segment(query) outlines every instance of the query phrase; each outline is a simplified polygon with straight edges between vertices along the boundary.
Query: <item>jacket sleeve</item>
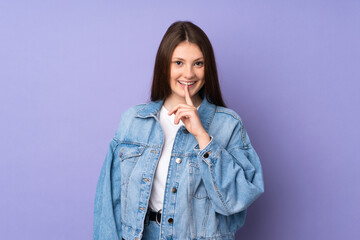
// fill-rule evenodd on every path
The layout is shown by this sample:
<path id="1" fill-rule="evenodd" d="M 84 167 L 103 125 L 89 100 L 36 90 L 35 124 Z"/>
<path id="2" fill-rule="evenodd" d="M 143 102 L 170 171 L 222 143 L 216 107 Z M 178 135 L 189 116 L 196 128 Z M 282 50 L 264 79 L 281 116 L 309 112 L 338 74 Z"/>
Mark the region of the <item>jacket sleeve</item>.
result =
<path id="1" fill-rule="evenodd" d="M 215 211 L 226 216 L 240 212 L 244 210 L 256 199 L 264 192 L 264 187 L 262 169 L 259 158 L 257 154 L 251 145 L 248 135 L 241 121 L 239 121 L 234 130 L 227 145 L 229 149 L 226 149 L 218 143 L 216 137 L 210 135 L 211 141 L 203 149 L 199 149 L 198 143 L 195 148 L 200 159 L 200 172 L 206 189 Z"/>
<path id="2" fill-rule="evenodd" d="M 121 210 L 120 197 L 121 191 L 120 186 L 121 184 L 120 161 L 116 161 L 116 148 L 118 144 L 117 140 L 114 138 L 111 142 L 104 162 L 101 171 L 100 176 L 98 180 L 95 197 L 94 217 L 93 232 L 93 240 L 107 239 L 118 240 L 121 236 L 121 216 L 120 212 Z"/>

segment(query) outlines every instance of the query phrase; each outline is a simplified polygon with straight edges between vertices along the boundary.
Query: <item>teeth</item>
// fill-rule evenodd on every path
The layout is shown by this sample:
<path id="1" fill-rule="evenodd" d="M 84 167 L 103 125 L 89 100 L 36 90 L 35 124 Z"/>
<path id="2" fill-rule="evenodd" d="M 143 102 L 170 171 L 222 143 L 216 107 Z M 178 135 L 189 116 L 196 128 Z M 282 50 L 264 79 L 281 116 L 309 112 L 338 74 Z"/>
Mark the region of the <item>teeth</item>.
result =
<path id="1" fill-rule="evenodd" d="M 196 82 L 187 82 L 177 81 L 184 85 L 191 85 L 195 83 Z"/>

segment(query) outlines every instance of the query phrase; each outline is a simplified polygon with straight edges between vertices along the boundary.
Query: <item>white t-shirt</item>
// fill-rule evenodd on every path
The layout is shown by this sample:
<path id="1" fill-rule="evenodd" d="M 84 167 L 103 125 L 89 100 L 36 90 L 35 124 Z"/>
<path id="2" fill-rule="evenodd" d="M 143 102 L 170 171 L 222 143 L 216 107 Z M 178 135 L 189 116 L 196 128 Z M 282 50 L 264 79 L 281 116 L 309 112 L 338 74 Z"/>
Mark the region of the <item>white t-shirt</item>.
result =
<path id="1" fill-rule="evenodd" d="M 180 120 L 178 125 L 175 125 L 174 122 L 175 115 L 173 114 L 169 116 L 168 113 L 169 112 L 163 105 L 160 110 L 160 114 L 159 119 L 160 124 L 164 133 L 164 143 L 161 155 L 156 169 L 151 192 L 149 204 L 150 208 L 155 211 L 162 209 L 166 182 L 171 153 L 176 134 L 179 128 L 185 124 Z"/>

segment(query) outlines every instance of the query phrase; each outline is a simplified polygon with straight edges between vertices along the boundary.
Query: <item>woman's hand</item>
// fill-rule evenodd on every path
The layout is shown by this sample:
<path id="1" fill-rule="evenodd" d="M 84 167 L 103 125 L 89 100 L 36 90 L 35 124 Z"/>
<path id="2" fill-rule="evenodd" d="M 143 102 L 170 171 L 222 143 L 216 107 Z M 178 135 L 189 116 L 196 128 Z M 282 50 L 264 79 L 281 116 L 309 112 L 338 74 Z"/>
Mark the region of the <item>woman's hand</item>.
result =
<path id="1" fill-rule="evenodd" d="M 184 87 L 185 91 L 185 96 L 186 104 L 179 104 L 169 111 L 169 115 L 175 114 L 174 124 L 178 124 L 181 119 L 186 128 L 197 140 L 199 144 L 200 149 L 201 149 L 207 145 L 210 141 L 210 137 L 209 136 L 203 127 L 196 107 L 194 106 L 189 93 L 188 87 L 187 85 Z"/>

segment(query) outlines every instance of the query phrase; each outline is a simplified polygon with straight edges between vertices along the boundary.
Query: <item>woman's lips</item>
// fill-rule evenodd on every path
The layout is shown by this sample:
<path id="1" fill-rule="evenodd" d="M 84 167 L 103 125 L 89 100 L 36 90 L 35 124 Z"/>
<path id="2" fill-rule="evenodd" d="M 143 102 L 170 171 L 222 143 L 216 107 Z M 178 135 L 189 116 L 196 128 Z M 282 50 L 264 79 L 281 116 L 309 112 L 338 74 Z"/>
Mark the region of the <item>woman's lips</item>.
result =
<path id="1" fill-rule="evenodd" d="M 180 80 L 177 81 L 182 88 L 183 88 L 187 85 L 182 83 L 191 83 L 193 84 L 187 86 L 190 88 L 193 87 L 196 83 L 198 81 L 178 81 Z"/>

